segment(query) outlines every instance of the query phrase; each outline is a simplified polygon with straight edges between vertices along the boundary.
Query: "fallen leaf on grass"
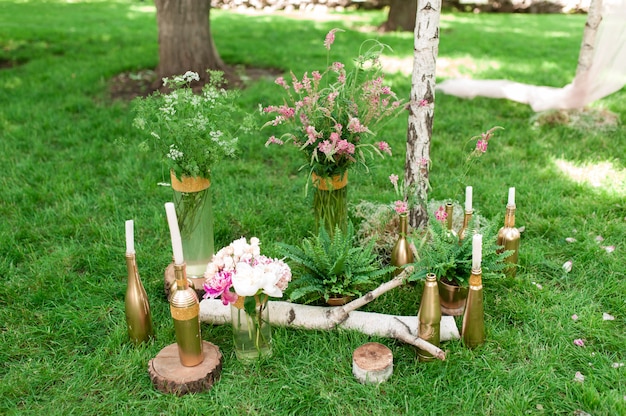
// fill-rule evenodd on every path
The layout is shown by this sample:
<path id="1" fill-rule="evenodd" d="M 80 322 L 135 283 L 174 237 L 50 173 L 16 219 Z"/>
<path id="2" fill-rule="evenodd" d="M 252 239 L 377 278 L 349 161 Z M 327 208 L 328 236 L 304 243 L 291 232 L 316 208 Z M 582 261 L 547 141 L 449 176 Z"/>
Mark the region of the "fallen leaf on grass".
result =
<path id="1" fill-rule="evenodd" d="M 575 238 L 571 237 L 568 237 L 564 240 L 569 243 L 573 243 L 577 241 Z"/>
<path id="2" fill-rule="evenodd" d="M 583 374 L 580 372 L 576 372 L 575 374 L 574 381 L 579 382 L 583 382 L 585 378 Z"/>
<path id="3" fill-rule="evenodd" d="M 562 267 L 565 272 L 568 273 L 572 270 L 573 264 L 574 263 L 570 260 L 566 262 L 565 262 Z"/>
<path id="4" fill-rule="evenodd" d="M 605 250 L 607 253 L 611 253 L 615 250 L 615 246 L 613 245 L 611 246 L 601 246 L 601 248 Z"/>
<path id="5" fill-rule="evenodd" d="M 603 320 L 615 320 L 615 317 L 607 313 L 603 313 Z"/>
<path id="6" fill-rule="evenodd" d="M 604 241 L 604 239 L 601 235 L 597 235 L 599 236 L 596 236 L 595 240 L 596 242 L 600 242 Z"/>
<path id="7" fill-rule="evenodd" d="M 577 314 L 573 314 L 571 317 L 571 319 L 575 321 L 578 320 L 578 316 Z"/>
<path id="8" fill-rule="evenodd" d="M 612 364 L 612 367 L 615 368 L 619 368 L 624 366 L 624 363 L 620 363 L 616 362 Z"/>
<path id="9" fill-rule="evenodd" d="M 573 341 L 574 345 L 582 347 L 584 347 L 584 340 L 582 339 L 576 339 Z"/>
<path id="10" fill-rule="evenodd" d="M 534 282 L 530 282 L 534 285 L 540 290 L 543 289 L 542 285 L 537 283 L 533 281 Z"/>

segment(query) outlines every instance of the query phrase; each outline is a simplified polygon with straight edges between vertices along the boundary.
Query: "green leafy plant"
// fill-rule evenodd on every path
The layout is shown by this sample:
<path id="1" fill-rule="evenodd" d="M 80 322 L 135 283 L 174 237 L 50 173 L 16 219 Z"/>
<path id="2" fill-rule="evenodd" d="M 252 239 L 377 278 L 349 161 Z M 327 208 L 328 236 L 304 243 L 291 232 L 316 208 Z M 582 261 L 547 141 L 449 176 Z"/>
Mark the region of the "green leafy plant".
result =
<path id="1" fill-rule="evenodd" d="M 494 224 L 489 222 L 475 214 L 469 222 L 465 238 L 461 240 L 458 235 L 447 228 L 445 222 L 445 218 L 437 217 L 431 217 L 427 228 L 421 238 L 417 251 L 418 257 L 414 263 L 415 271 L 409 280 L 423 279 L 427 273 L 433 273 L 437 275 L 438 279 L 450 284 L 462 286 L 467 286 L 472 264 L 472 234 L 482 234 L 482 257 L 481 266 L 483 278 L 493 278 L 504 277 L 505 260 L 513 251 L 501 251 L 502 247 L 497 245 L 497 234 L 498 230 Z"/>
<path id="2" fill-rule="evenodd" d="M 291 301 L 304 300 L 304 303 L 312 303 L 322 299 L 326 302 L 330 297 L 353 296 L 359 296 L 366 291 L 374 288 L 382 276 L 386 275 L 392 271 L 392 267 L 383 267 L 373 249 L 373 242 L 364 246 L 355 244 L 356 240 L 353 225 L 348 223 L 347 231 L 343 232 L 338 227 L 331 238 L 325 228 L 321 226 L 318 234 L 303 240 L 300 246 L 284 244 L 278 245 L 294 272 L 290 295 Z"/>
<path id="3" fill-rule="evenodd" d="M 223 73 L 216 71 L 210 71 L 210 82 L 204 85 L 200 93 L 196 93 L 192 87 L 192 83 L 199 80 L 198 74 L 189 71 L 185 74 L 164 79 L 164 84 L 171 92 L 165 93 L 158 91 L 147 97 L 139 97 L 132 102 L 135 114 L 134 127 L 146 132 L 149 138 L 141 144 L 144 150 L 150 150 L 150 141 L 179 180 L 184 176 L 210 178 L 210 173 L 215 164 L 226 157 L 235 157 L 238 139 L 235 135 L 237 124 L 234 120 L 234 116 L 237 112 L 235 101 L 239 94 L 237 90 L 223 90 Z"/>

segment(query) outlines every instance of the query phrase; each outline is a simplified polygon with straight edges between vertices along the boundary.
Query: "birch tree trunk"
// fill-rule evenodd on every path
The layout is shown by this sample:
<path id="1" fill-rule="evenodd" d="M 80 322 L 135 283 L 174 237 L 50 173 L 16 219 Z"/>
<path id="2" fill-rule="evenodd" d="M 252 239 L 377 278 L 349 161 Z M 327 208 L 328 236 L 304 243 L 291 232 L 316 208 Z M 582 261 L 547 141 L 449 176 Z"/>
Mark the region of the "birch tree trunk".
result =
<path id="1" fill-rule="evenodd" d="M 603 0 L 591 0 L 585 25 L 576 74 L 576 77 L 584 77 L 591 67 L 595 50 L 595 39 L 597 30 L 602 20 L 602 12 Z"/>
<path id="2" fill-rule="evenodd" d="M 409 216 L 412 228 L 422 228 L 428 222 L 428 214 L 426 208 L 429 183 L 430 147 L 434 115 L 434 111 L 436 60 L 438 52 L 439 36 L 439 21 L 441 9 L 441 0 L 418 0 L 416 23 L 414 33 L 414 57 L 408 123 L 405 174 L 405 183 L 408 189 L 413 189 L 416 194 L 418 203 L 412 208 Z"/>

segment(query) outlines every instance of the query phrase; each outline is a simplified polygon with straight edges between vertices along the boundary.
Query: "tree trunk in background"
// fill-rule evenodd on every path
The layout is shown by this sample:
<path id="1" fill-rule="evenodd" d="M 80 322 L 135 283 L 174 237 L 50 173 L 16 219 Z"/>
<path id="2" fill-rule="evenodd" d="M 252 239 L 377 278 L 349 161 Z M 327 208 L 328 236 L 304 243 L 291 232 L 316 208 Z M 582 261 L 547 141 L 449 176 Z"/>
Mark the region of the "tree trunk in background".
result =
<path id="1" fill-rule="evenodd" d="M 584 76 L 591 66 L 595 50 L 595 41 L 596 33 L 602 19 L 602 0 L 591 0 L 588 13 L 586 24 L 584 29 L 583 38 L 579 55 L 576 77 Z"/>
<path id="2" fill-rule="evenodd" d="M 409 215 L 411 227 L 418 228 L 425 226 L 428 221 L 428 214 L 426 208 L 430 159 L 430 151 L 434 114 L 436 58 L 438 53 L 439 35 L 439 23 L 441 8 L 441 0 L 418 0 L 416 24 L 414 32 L 414 57 L 408 121 L 407 146 L 405 172 L 405 183 L 408 189 L 414 189 L 417 194 L 418 203 L 411 210 Z"/>
<path id="3" fill-rule="evenodd" d="M 403 31 L 413 31 L 415 27 L 417 10 L 417 6 L 418 0 L 391 0 L 387 21 L 382 24 L 378 29 L 384 32 L 400 30 Z"/>
<path id="4" fill-rule="evenodd" d="M 225 71 L 226 67 L 222 61 L 214 44 L 210 30 L 210 0 L 154 0 L 157 12 L 159 51 L 159 63 L 156 70 L 158 83 L 162 83 L 162 78 L 182 74 L 188 71 L 198 72 L 202 82 L 208 80 L 207 69 Z"/>

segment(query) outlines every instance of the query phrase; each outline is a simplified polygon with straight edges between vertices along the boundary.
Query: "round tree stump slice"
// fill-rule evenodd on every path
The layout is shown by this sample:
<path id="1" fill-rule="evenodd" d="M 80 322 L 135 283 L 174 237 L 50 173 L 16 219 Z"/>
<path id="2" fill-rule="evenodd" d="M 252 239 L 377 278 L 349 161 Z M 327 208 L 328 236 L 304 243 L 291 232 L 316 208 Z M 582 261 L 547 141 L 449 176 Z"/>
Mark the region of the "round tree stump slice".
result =
<path id="1" fill-rule="evenodd" d="M 223 357 L 218 347 L 211 343 L 203 340 L 203 352 L 204 358 L 203 362 L 193 367 L 186 367 L 181 364 L 179 356 L 178 347 L 176 343 L 171 344 L 161 350 L 156 357 L 149 361 L 148 365 L 148 369 L 152 382 L 156 389 L 164 393 L 172 393 L 181 396 L 188 393 L 195 393 L 204 391 L 209 389 L 219 380 L 222 368 Z"/>
<path id="2" fill-rule="evenodd" d="M 165 270 L 164 275 L 164 288 L 165 294 L 167 299 L 169 299 L 172 285 L 175 283 L 174 263 L 170 263 Z M 202 300 L 205 293 L 203 285 L 204 285 L 205 279 L 203 278 L 187 278 L 192 282 L 194 290 L 198 296 L 199 300 Z"/>
<path id="3" fill-rule="evenodd" d="M 372 342 L 363 345 L 355 350 L 353 354 L 353 374 L 362 384 L 378 384 L 387 380 L 393 374 L 393 354 L 389 348 L 379 343 Z"/>

